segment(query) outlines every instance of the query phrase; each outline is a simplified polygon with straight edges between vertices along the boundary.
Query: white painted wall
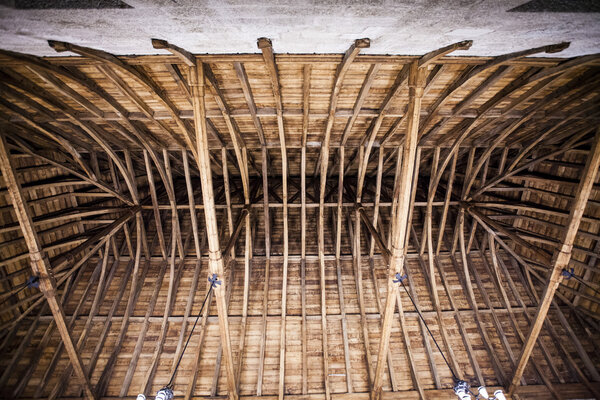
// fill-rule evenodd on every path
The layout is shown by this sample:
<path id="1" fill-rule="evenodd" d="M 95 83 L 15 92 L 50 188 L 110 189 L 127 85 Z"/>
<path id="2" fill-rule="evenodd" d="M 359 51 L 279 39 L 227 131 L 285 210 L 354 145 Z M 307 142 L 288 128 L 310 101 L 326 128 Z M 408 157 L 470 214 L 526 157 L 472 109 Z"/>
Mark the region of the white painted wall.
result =
<path id="1" fill-rule="evenodd" d="M 493 0 L 466 1 L 334 0 L 316 1 L 286 0 L 262 2 L 254 0 L 209 0 L 205 1 L 183 0 L 122 0 L 134 7 L 130 9 L 76 10 L 17 10 L 0 5 L 0 48 L 42 55 L 56 55 L 46 44 L 48 38 L 106 50 L 116 54 L 154 54 L 158 52 L 151 47 L 150 38 L 162 38 L 196 53 L 256 53 L 256 38 L 263 36 L 271 38 L 277 53 L 342 53 L 355 38 L 367 37 L 371 38 L 371 47 L 363 53 L 417 55 L 460 40 L 471 39 L 475 42 L 469 52 L 457 52 L 456 55 L 496 55 L 562 41 L 572 41 L 571 47 L 559 56 L 573 56 L 600 52 L 600 13 L 509 13 L 505 11 L 528 1 L 524 0 L 497 1 Z"/>

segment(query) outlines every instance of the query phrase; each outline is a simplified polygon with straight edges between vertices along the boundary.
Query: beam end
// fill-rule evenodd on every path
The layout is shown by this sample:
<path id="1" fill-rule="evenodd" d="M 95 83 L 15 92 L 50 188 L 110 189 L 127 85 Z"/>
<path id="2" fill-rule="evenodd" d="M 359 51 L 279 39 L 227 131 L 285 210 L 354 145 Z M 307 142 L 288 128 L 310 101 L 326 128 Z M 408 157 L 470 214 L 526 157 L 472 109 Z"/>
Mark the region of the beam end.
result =
<path id="1" fill-rule="evenodd" d="M 272 47 L 272 43 L 271 39 L 263 37 L 262 37 L 258 39 L 257 40 L 257 46 L 260 50 L 261 49 Z"/>

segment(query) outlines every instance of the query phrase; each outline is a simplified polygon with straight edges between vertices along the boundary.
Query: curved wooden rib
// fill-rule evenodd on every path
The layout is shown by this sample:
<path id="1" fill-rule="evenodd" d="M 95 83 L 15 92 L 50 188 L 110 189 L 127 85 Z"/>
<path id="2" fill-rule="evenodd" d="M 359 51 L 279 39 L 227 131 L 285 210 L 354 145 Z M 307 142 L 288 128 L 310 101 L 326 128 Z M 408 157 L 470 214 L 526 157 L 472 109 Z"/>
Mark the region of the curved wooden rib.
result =
<path id="1" fill-rule="evenodd" d="M 80 46 L 65 42 L 49 40 L 48 43 L 55 51 L 59 52 L 70 51 L 83 56 L 98 60 L 104 63 L 107 63 L 116 67 L 129 75 L 156 95 L 167 109 L 183 135 L 185 141 L 197 161 L 198 157 L 196 146 L 192 138 L 192 134 L 187 128 L 185 124 L 179 115 L 178 110 L 174 103 L 169 99 L 162 89 L 145 74 L 139 70 L 127 64 L 112 54 L 99 50 Z"/>
<path id="2" fill-rule="evenodd" d="M 442 105 L 456 92 L 474 78 L 487 71 L 495 67 L 501 66 L 509 62 L 522 57 L 528 56 L 542 52 L 549 53 L 554 53 L 559 52 L 569 47 L 570 42 L 564 42 L 507 54 L 497 57 L 482 65 L 467 70 L 445 90 L 429 108 L 430 114 L 419 124 L 422 131 L 433 121 Z M 472 94 L 480 93 L 484 89 L 489 87 L 504 75 L 509 70 L 504 68 L 499 68 L 496 74 L 482 83 Z M 456 113 L 465 108 L 468 103 L 462 103 L 453 111 Z M 470 96 L 471 102 L 475 96 Z"/>
<path id="3" fill-rule="evenodd" d="M 381 67 L 381 64 L 372 64 L 369 69 L 362 85 L 353 109 L 352 115 L 345 126 L 344 131 L 340 140 L 340 146 L 344 146 L 351 132 L 353 126 L 355 122 L 358 117 L 364 103 L 369 93 L 371 87 Z"/>
<path id="4" fill-rule="evenodd" d="M 132 206 L 133 204 L 131 201 L 118 192 L 112 189 L 104 183 L 99 180 L 95 180 L 84 175 L 63 164 L 37 153 L 21 140 L 15 137 L 10 138 L 18 145 L 19 149 L 23 152 L 57 167 L 97 187 L 101 190 L 119 199 L 128 205 Z"/>
<path id="5" fill-rule="evenodd" d="M 308 64 L 303 66 L 303 112 L 301 148 L 301 164 L 300 168 L 301 180 L 301 212 L 300 216 L 301 222 L 301 263 L 300 267 L 301 283 L 301 297 L 302 331 L 301 336 L 302 344 L 302 394 L 306 395 L 308 391 L 308 365 L 307 344 L 308 328 L 306 318 L 306 234 L 307 230 L 306 221 L 306 148 L 308 131 L 310 107 L 310 83 L 311 79 L 312 65 Z M 342 169 L 343 173 L 343 148 L 340 148 L 340 153 Z M 338 218 L 341 218 L 341 199 L 339 199 L 340 205 L 338 208 Z M 342 174 L 340 179 L 344 179 Z M 269 219 L 265 217 L 265 222 Z"/>
<path id="6" fill-rule="evenodd" d="M 73 159 L 82 169 L 88 177 L 94 179 L 95 175 L 84 160 L 79 152 L 64 138 L 57 132 L 56 132 L 51 128 L 44 127 L 36 122 L 28 116 L 24 110 L 2 98 L 0 100 L 0 104 L 11 112 L 21 117 L 24 121 L 26 123 L 34 129 L 40 132 L 64 148 L 68 154 L 70 154 Z"/>
<path id="7" fill-rule="evenodd" d="M 455 51 L 460 50 L 468 50 L 472 46 L 473 42 L 472 40 L 463 40 L 465 41 L 458 42 L 433 51 L 428 53 L 421 57 L 418 61 L 418 67 L 422 68 L 434 63 L 441 58 Z"/>
<path id="8" fill-rule="evenodd" d="M 247 104 L 255 127 L 257 131 L 258 136 L 261 147 L 266 145 L 264 133 L 261 122 L 257 115 L 257 110 L 252 92 L 246 71 L 243 64 L 239 62 L 234 63 L 234 68 L 241 84 L 245 99 Z"/>
<path id="9" fill-rule="evenodd" d="M 283 284 L 282 291 L 282 321 L 280 331 L 280 356 L 279 379 L 278 398 L 282 400 L 284 395 L 285 361 L 285 354 L 287 291 L 288 263 L 289 247 L 288 212 L 288 170 L 287 153 L 285 131 L 283 117 L 283 107 L 279 77 L 271 41 L 265 38 L 259 38 L 257 41 L 257 47 L 261 50 L 265 64 L 271 80 L 276 105 L 277 121 L 282 161 L 282 187 L 283 209 L 283 271 L 282 280 Z M 329 390 L 326 379 L 326 397 L 329 398 Z M 326 350 L 324 352 L 324 360 L 326 360 Z M 323 344 L 326 349 L 326 339 Z M 322 334 L 326 335 L 326 331 Z M 326 323 L 323 318 L 323 323 Z"/>
<path id="10" fill-rule="evenodd" d="M 100 133 L 98 127 L 87 121 L 78 118 L 76 111 L 57 99 L 51 99 L 45 96 L 44 101 L 48 102 L 66 114 L 72 121 L 83 129 L 108 155 L 118 168 L 124 179 L 132 197 L 134 197 L 133 193 L 136 189 L 134 184 L 123 164 L 110 145 Z M 42 127 L 32 121 L 31 121 L 37 129 L 43 129 Z M 31 93 L 36 96 L 42 96 L 38 91 L 37 93 Z"/>
<path id="11" fill-rule="evenodd" d="M 363 156 L 359 160 L 359 166 L 357 186 L 357 202 L 360 202 L 364 181 L 372 148 L 386 113 L 391 106 L 393 100 L 407 82 L 409 75 L 410 64 L 406 64 L 398 74 L 382 105 L 379 109 L 377 118 L 371 124 L 365 136 L 364 142 L 366 143 Z M 428 53 L 421 57 L 418 62 L 418 66 L 419 70 L 424 69 L 429 65 L 433 63 L 440 58 L 456 50 L 466 50 L 471 47 L 472 41 L 462 41 Z M 407 112 L 407 118 L 411 118 L 408 114 L 412 111 Z"/>
<path id="12" fill-rule="evenodd" d="M 246 204 L 250 203 L 249 192 L 248 161 L 248 156 L 245 143 L 234 120 L 231 116 L 230 110 L 225 100 L 225 98 L 218 85 L 218 83 L 210 68 L 207 64 L 203 64 L 205 80 L 209 83 L 209 87 L 226 123 L 234 147 L 234 151 L 236 156 L 239 169 L 241 174 L 242 182 Z"/>

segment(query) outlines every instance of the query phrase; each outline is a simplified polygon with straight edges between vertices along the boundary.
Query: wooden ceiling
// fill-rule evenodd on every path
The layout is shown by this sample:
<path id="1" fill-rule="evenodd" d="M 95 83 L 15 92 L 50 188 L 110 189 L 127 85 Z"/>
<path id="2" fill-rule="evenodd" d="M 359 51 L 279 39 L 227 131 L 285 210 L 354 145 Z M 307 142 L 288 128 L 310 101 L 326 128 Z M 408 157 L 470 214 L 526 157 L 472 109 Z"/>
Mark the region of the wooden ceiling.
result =
<path id="1" fill-rule="evenodd" d="M 48 41 L 55 50 L 78 56 L 43 58 L 0 50 L 1 281 L 0 388 L 5 398 L 104 398 L 154 395 L 175 372 L 174 389 L 176 397 L 280 398 L 311 399 L 452 398 L 453 374 L 473 385 L 501 386 L 516 398 L 600 398 L 600 307 L 600 187 L 598 180 L 600 161 L 600 55 L 566 59 L 535 56 L 564 50 L 566 42 L 491 58 L 455 56 L 472 45 L 466 40 L 421 56 L 359 55 L 370 40 L 357 39 L 344 55 L 275 55 L 269 39 L 258 39 L 260 54 L 193 55 L 171 43 L 153 39 L 152 44 L 170 55 L 122 57 L 64 42 Z M 213 273 L 223 282 L 212 292 L 208 307 L 199 313 Z M 201 315 L 178 370 L 175 366 L 197 316 Z M 39 289 L 26 286 L 31 276 L 39 277 Z M 395 276 L 407 275 L 405 291 Z"/>

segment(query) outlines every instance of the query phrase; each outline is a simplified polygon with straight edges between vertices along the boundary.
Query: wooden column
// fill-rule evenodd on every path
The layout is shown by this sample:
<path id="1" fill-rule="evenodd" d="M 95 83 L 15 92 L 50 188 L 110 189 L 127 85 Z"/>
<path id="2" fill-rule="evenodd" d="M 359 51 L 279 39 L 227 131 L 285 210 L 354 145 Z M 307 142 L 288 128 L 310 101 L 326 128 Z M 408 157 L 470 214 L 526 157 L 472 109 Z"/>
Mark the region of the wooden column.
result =
<path id="1" fill-rule="evenodd" d="M 66 323 L 64 311 L 56 296 L 57 286 L 48 258 L 43 252 L 37 233 L 34 228 L 31 213 L 16 177 L 16 173 L 11 163 L 7 144 L 4 135 L 0 133 L 0 169 L 3 176 L 29 252 L 33 274 L 39 277 L 39 287 L 48 302 L 50 308 L 78 380 L 83 386 L 86 398 L 95 399 L 95 395 L 92 389 L 80 356 L 75 346 Z"/>
<path id="2" fill-rule="evenodd" d="M 586 205 L 600 167 L 600 129 L 598 129 L 584 169 L 582 173 L 582 177 L 577 189 L 575 199 L 571 207 L 567 225 L 563 234 L 560 248 L 556 251 L 552 260 L 551 272 L 548 280 L 534 320 L 521 354 L 516 370 L 509 387 L 509 394 L 514 393 L 526 366 L 544 322 L 556 290 L 562 279 L 562 271 L 567 267 L 571 257 L 571 252 L 577 232 L 585 210 Z"/>
<path id="3" fill-rule="evenodd" d="M 227 304 L 225 296 L 227 283 L 224 274 L 224 263 L 220 248 L 212 180 L 212 172 L 210 168 L 210 160 L 206 127 L 206 116 L 204 98 L 204 71 L 200 62 L 190 72 L 194 117 L 194 123 L 198 148 L 198 164 L 201 182 L 209 255 L 209 269 L 211 274 L 217 274 L 223 283 L 214 289 L 219 317 L 219 328 L 226 366 L 228 394 L 230 399 L 238 400 L 238 393 L 236 383 L 227 312 Z"/>
<path id="4" fill-rule="evenodd" d="M 397 284 L 393 282 L 396 273 L 403 274 L 406 251 L 405 245 L 406 241 L 412 186 L 413 175 L 417 150 L 419 119 L 421 107 L 421 99 L 423 92 L 423 69 L 419 68 L 418 61 L 414 61 L 410 66 L 409 75 L 409 104 L 407 113 L 408 117 L 408 127 L 404 144 L 401 175 L 400 180 L 400 189 L 397 195 L 398 206 L 396 211 L 395 218 L 392 222 L 393 229 L 392 246 L 392 255 L 389 266 L 387 288 L 387 295 L 378 354 L 378 358 L 371 395 L 372 399 L 377 400 L 381 398 L 381 392 L 383 381 L 383 371 L 385 367 L 392 325 L 394 314 L 396 288 Z"/>

